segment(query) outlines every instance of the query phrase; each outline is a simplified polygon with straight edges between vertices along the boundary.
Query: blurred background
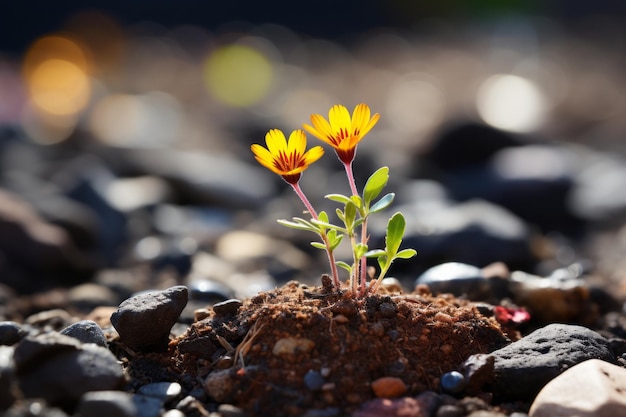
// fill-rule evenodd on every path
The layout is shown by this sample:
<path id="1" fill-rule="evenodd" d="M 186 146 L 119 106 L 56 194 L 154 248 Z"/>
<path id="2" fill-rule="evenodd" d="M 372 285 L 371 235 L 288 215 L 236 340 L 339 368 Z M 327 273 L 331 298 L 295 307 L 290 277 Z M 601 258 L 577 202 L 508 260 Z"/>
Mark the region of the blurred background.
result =
<path id="1" fill-rule="evenodd" d="M 590 272 L 622 291 L 626 170 L 625 3 L 615 0 L 536 1 L 450 0 L 435 2 L 365 0 L 340 2 L 156 1 L 31 1 L 6 3 L 0 16 L 0 280 L 8 294 L 95 283 L 118 292 L 183 283 L 202 296 L 249 295 L 293 278 L 315 284 L 327 268 L 325 256 L 308 245 L 313 236 L 283 228 L 275 220 L 299 215 L 303 209 L 287 183 L 255 163 L 248 146 L 264 141 L 265 131 L 276 127 L 288 133 L 308 122 L 311 112 L 326 115 L 331 105 L 367 103 L 382 119 L 360 145 L 354 167 L 359 187 L 378 166 L 390 166 L 391 178 L 387 191 L 396 193 L 395 205 L 371 224 L 371 246 L 382 246 L 386 219 L 397 209 L 406 214 L 408 226 L 404 246 L 416 248 L 419 257 L 397 263 L 391 271 L 409 290 L 422 271 L 446 261 L 464 262 L 481 268 L 496 261 L 543 277 L 564 269 L 574 276 Z M 324 194 L 349 192 L 341 166 L 329 148 L 324 158 L 306 171 L 300 184 L 316 207 L 334 212 Z"/>

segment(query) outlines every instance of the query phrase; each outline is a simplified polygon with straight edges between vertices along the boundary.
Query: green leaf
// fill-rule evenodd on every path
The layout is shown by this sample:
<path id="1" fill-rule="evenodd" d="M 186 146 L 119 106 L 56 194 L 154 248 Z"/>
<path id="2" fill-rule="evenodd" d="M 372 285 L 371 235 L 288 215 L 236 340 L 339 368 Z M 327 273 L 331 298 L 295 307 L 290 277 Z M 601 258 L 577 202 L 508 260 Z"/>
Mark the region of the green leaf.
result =
<path id="1" fill-rule="evenodd" d="M 386 238 L 386 252 L 392 256 L 396 254 L 398 250 L 402 240 L 405 230 L 406 224 L 405 220 L 403 216 L 400 212 L 396 212 L 388 221 Z"/>
<path id="2" fill-rule="evenodd" d="M 335 263 L 337 266 L 342 268 L 346 270 L 350 273 L 352 272 L 352 268 L 351 265 L 347 264 L 346 262 L 340 261 L 336 261 Z"/>
<path id="3" fill-rule="evenodd" d="M 357 243 L 354 248 L 356 258 L 360 258 L 363 257 L 368 250 L 368 246 L 365 244 L 361 243 Z"/>
<path id="4" fill-rule="evenodd" d="M 390 264 L 389 262 L 389 258 L 386 254 L 377 258 L 378 263 L 381 270 L 382 271 L 386 272 Z"/>
<path id="5" fill-rule="evenodd" d="M 318 242 L 311 242 L 310 245 L 318 249 L 326 250 L 326 246 L 322 243 Z"/>
<path id="6" fill-rule="evenodd" d="M 399 251 L 394 257 L 394 258 L 403 259 L 409 259 L 417 255 L 417 251 L 413 249 L 406 249 Z"/>
<path id="7" fill-rule="evenodd" d="M 316 232 L 321 233 L 319 229 L 326 229 L 337 230 L 338 232 L 345 233 L 347 232 L 346 229 L 336 225 L 329 223 L 322 222 L 318 220 L 311 220 L 311 223 L 316 226 L 317 226 Z"/>
<path id="8" fill-rule="evenodd" d="M 345 223 L 345 217 L 343 211 L 341 209 L 337 208 L 336 210 L 336 214 L 339 219 L 343 222 Z"/>
<path id="9" fill-rule="evenodd" d="M 369 207 L 370 203 L 379 195 L 382 190 L 386 185 L 388 181 L 389 175 L 389 167 L 382 167 L 373 173 L 368 179 L 364 187 L 363 194 L 363 199 L 366 207 Z"/>
<path id="10" fill-rule="evenodd" d="M 370 214 L 373 213 L 379 212 L 383 210 L 389 206 L 393 201 L 395 197 L 395 193 L 388 193 L 373 205 L 371 207 L 369 211 Z"/>
<path id="11" fill-rule="evenodd" d="M 355 229 L 354 228 L 354 223 L 356 219 L 357 209 L 355 204 L 351 201 L 347 203 L 346 203 L 344 212 L 346 229 L 351 230 Z"/>
<path id="12" fill-rule="evenodd" d="M 329 219 L 328 215 L 325 211 L 321 211 L 318 215 L 318 220 L 323 221 L 321 222 L 329 223 Z"/>
<path id="13" fill-rule="evenodd" d="M 345 235 L 339 235 L 328 243 L 330 243 L 330 248 L 331 250 L 335 250 L 339 245 L 341 243 L 344 236 Z"/>
<path id="14" fill-rule="evenodd" d="M 363 203 L 363 202 L 360 196 L 356 195 L 354 195 L 350 197 L 350 198 L 353 204 L 355 204 L 355 205 L 360 212 L 362 207 Z"/>
<path id="15" fill-rule="evenodd" d="M 338 194 L 329 194 L 324 197 L 326 198 L 333 201 L 339 202 L 343 204 L 345 204 L 349 202 L 350 200 L 351 202 L 350 197 L 344 195 Z"/>
<path id="16" fill-rule="evenodd" d="M 319 233 L 319 228 L 307 222 L 301 223 L 303 222 L 295 222 L 289 221 L 282 219 L 277 220 L 277 222 L 282 225 L 291 228 L 301 230 L 311 231 L 317 233 Z"/>
<path id="17" fill-rule="evenodd" d="M 363 255 L 369 258 L 378 258 L 378 257 L 386 255 L 386 252 L 383 250 L 379 249 L 375 249 L 367 252 Z"/>

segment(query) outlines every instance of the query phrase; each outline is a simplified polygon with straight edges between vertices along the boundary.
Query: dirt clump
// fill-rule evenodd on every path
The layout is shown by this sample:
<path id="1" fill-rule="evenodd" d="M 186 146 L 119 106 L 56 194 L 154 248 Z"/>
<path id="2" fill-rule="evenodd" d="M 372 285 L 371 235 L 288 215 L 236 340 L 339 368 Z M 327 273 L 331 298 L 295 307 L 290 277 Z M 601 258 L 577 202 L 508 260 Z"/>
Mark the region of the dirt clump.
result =
<path id="1" fill-rule="evenodd" d="M 185 333 L 170 342 L 171 366 L 190 381 L 201 384 L 211 399 L 219 403 L 232 403 L 242 408 L 252 415 L 276 415 L 297 416 L 310 409 L 336 408 L 347 413 L 381 392 L 394 392 L 378 387 L 386 381 L 403 384 L 402 395 L 412 396 L 427 390 L 438 390 L 441 375 L 457 368 L 472 354 L 490 352 L 511 342 L 494 319 L 483 316 L 470 302 L 451 297 L 433 296 L 426 291 L 405 294 L 384 292 L 357 299 L 348 293 L 335 293 L 321 287 L 312 288 L 291 282 L 275 290 L 261 293 L 242 303 L 236 308 L 215 308 L 206 312 L 205 316 L 193 323 Z"/>

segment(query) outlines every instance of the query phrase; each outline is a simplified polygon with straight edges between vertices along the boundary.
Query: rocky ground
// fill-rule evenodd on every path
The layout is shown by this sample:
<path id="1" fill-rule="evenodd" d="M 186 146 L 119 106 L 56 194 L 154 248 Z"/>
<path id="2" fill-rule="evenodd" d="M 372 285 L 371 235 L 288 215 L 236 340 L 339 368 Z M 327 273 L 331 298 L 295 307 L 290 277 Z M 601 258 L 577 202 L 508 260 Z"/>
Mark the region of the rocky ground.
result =
<path id="1" fill-rule="evenodd" d="M 624 102 L 616 92 L 622 70 L 606 42 L 601 53 L 585 42 L 542 46 L 560 60 L 536 63 L 529 75 L 552 99 L 547 123 L 522 135 L 493 127 L 465 108 L 471 87 L 498 70 L 487 66 L 486 52 L 471 42 L 428 45 L 388 34 L 351 49 L 320 42 L 284 43 L 287 33 L 258 29 L 282 53 L 280 90 L 259 108 L 231 112 L 199 96 L 192 51 L 155 38 L 129 39 L 128 70 L 99 80 L 122 90 L 151 92 L 168 91 L 169 97 L 159 105 L 179 101 L 185 140 L 147 145 L 154 134 L 172 131 L 159 124 L 126 143 L 107 143 L 86 119 L 62 142 L 45 145 L 37 143 L 37 133 L 3 114 L 0 130 L 0 408 L 6 416 L 242 417 L 251 416 L 361 417 L 377 415 L 435 417 L 612 416 L 625 414 L 626 289 L 624 285 L 626 153 L 623 144 Z M 408 229 L 402 246 L 416 248 L 418 257 L 395 264 L 380 293 L 361 299 L 323 287 L 321 278 L 327 271 L 324 256 L 309 246 L 310 236 L 283 228 L 275 220 L 295 216 L 303 209 L 281 180 L 255 164 L 248 144 L 261 141 L 269 127 L 299 127 L 313 102 L 317 111 L 346 97 L 365 102 L 381 114 L 380 133 L 371 132 L 360 147 L 355 169 L 358 185 L 381 164 L 390 166 L 389 190 L 397 194 L 392 210 L 404 212 Z M 306 171 L 301 182 L 310 199 L 324 205 L 323 194 L 345 191 L 340 168 L 331 157 Z M 385 222 L 372 218 L 370 225 L 372 247 L 383 243 Z M 582 58 L 603 68 L 601 80 L 573 64 Z M 161 66 L 135 52 L 157 46 Z M 304 55 L 317 56 L 324 52 L 324 65 L 304 65 Z M 417 97 L 406 107 L 404 93 L 417 85 Z M 302 87 L 304 78 L 319 88 L 319 96 Z"/>

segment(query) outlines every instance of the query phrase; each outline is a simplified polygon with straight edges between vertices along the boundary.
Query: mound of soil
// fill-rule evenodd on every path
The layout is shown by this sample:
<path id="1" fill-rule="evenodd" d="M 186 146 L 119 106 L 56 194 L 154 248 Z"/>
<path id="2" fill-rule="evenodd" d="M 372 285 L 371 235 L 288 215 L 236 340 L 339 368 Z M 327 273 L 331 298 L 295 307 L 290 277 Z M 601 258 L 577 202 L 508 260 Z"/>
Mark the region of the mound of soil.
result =
<path id="1" fill-rule="evenodd" d="M 196 381 L 216 402 L 236 404 L 252 415 L 279 415 L 297 416 L 310 409 L 337 408 L 344 412 L 349 412 L 368 400 L 378 397 L 414 395 L 426 390 L 438 390 L 440 377 L 446 372 L 457 369 L 471 354 L 490 352 L 511 342 L 496 320 L 483 316 L 471 303 L 451 297 L 435 297 L 426 291 L 406 294 L 384 292 L 357 299 L 349 293 L 336 293 L 325 287 L 310 288 L 292 281 L 281 288 L 260 294 L 242 303 L 237 302 L 207 311 L 205 317 L 199 316 L 185 333 L 170 343 L 170 370 L 185 376 L 183 382 Z"/>

